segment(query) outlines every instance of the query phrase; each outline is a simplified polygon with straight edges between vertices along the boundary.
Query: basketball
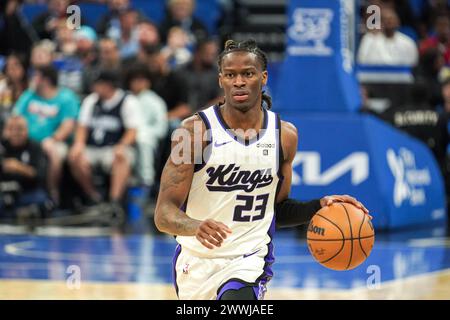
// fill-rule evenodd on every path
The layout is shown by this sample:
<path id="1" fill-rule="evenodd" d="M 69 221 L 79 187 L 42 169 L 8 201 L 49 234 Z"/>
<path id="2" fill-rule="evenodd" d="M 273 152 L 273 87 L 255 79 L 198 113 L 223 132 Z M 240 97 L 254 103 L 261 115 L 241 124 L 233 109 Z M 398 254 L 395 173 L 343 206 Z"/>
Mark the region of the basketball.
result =
<path id="1" fill-rule="evenodd" d="M 368 216 L 360 209 L 348 203 L 336 203 L 322 208 L 312 217 L 307 232 L 307 241 L 308 247 L 314 259 L 322 265 L 333 270 L 350 270 L 355 268 L 365 261 L 370 254 L 373 247 L 375 235 L 373 226 Z"/>

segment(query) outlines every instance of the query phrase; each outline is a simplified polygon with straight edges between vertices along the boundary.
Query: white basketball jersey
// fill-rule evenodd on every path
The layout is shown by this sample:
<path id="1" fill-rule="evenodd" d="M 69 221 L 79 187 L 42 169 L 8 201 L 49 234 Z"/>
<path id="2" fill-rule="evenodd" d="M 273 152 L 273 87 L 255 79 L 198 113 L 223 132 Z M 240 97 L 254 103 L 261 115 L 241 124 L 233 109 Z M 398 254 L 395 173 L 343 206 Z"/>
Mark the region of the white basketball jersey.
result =
<path id="1" fill-rule="evenodd" d="M 263 128 L 255 139 L 245 141 L 237 137 L 228 127 L 222 117 L 218 106 L 213 106 L 199 113 L 206 126 L 211 132 L 211 142 L 203 153 L 209 155 L 201 166 L 197 165 L 185 207 L 186 214 L 191 218 L 201 220 L 212 219 L 222 222 L 233 231 L 221 245 L 211 250 L 205 247 L 194 237 L 180 236 L 176 238 L 184 251 L 186 249 L 195 256 L 214 258 L 241 256 L 264 251 L 267 259 L 271 261 L 272 253 L 272 247 L 271 238 L 275 228 L 274 212 L 276 197 L 281 180 L 280 167 L 280 150 L 279 121 L 276 114 L 264 109 L 264 123 Z"/>

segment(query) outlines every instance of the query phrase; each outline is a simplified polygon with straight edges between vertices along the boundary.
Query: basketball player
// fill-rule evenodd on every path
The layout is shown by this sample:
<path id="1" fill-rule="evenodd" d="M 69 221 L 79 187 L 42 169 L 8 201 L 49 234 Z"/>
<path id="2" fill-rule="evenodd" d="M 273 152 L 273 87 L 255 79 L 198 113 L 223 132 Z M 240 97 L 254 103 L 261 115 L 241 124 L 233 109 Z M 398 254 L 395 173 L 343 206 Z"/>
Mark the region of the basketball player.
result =
<path id="1" fill-rule="evenodd" d="M 162 173 L 161 184 L 155 215 L 155 224 L 160 231 L 176 236 L 178 244 L 174 260 L 174 277 L 177 294 L 180 299 L 252 300 L 264 298 L 266 284 L 272 277 L 271 265 L 274 261 L 272 238 L 276 226 L 283 227 L 300 225 L 308 222 L 321 207 L 337 202 L 348 202 L 368 213 L 367 209 L 357 200 L 347 195 L 326 197 L 308 202 L 300 202 L 288 198 L 291 185 L 292 163 L 297 150 L 297 129 L 290 123 L 281 121 L 277 114 L 269 111 L 272 99 L 261 90 L 268 80 L 266 55 L 251 40 L 238 43 L 230 40 L 226 42 L 224 51 L 219 55 L 219 84 L 224 90 L 225 100 L 223 104 L 213 106 L 197 113 L 183 122 L 180 130 L 188 133 L 189 142 L 183 145 L 191 148 L 179 148 L 182 142 L 174 141 L 171 154 Z M 201 156 L 195 151 L 201 141 Z M 180 156 L 186 159 L 180 162 Z"/>

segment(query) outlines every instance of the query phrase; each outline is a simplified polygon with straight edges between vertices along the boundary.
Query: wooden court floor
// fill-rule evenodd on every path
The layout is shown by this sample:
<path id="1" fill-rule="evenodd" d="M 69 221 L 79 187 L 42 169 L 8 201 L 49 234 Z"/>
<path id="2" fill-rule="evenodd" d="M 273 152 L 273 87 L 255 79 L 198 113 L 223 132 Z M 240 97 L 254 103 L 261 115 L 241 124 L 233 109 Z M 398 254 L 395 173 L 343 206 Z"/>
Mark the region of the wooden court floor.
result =
<path id="1" fill-rule="evenodd" d="M 78 299 L 89 300 L 127 300 L 131 299 L 158 300 L 168 300 L 177 299 L 174 289 L 171 285 L 163 284 L 110 283 L 94 282 L 82 283 L 79 289 L 68 288 L 67 284 L 62 281 L 36 280 L 0 280 L 0 300 L 17 299 L 39 299 L 62 300 L 67 299 L 74 300 Z M 417 299 L 424 300 L 431 299 L 446 300 L 450 299 L 450 269 L 437 272 L 384 283 L 378 288 L 363 288 L 347 290 L 313 289 L 269 288 L 265 300 L 299 300 L 316 299 L 320 300 L 331 299 L 354 299 L 358 300 L 365 299 L 409 299 L 413 300 Z"/>
<path id="2" fill-rule="evenodd" d="M 172 237 L 157 237 L 146 235 L 63 236 L 59 235 L 48 236 L 23 234 L 25 235 L 0 235 L 0 299 L 117 299 L 121 300 L 134 299 L 165 300 L 177 298 L 172 283 L 172 269 L 171 265 L 175 242 Z M 296 238 L 292 233 L 281 234 L 274 239 L 276 261 L 274 265 L 274 277 L 268 284 L 267 300 L 340 299 L 443 299 L 450 300 L 450 240 L 445 233 L 433 231 L 427 234 L 415 231 L 408 235 L 395 235 L 379 236 L 370 257 L 359 267 L 351 271 L 337 272 L 324 268 L 314 261 L 309 253 L 304 240 Z M 67 274 L 67 267 L 78 266 L 82 272 L 79 287 L 73 285 Z M 380 270 L 379 281 L 370 281 L 374 269 Z"/>

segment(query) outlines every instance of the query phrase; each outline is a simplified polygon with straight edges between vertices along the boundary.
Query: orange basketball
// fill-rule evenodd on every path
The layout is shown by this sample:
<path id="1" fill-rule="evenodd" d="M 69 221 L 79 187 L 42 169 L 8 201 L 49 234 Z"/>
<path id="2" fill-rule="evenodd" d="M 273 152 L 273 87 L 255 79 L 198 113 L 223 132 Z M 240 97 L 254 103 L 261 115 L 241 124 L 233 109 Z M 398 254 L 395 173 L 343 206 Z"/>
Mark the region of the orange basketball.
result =
<path id="1" fill-rule="evenodd" d="M 368 216 L 363 211 L 348 203 L 335 203 L 329 206 L 321 208 L 313 217 L 310 222 L 307 232 L 307 241 L 309 250 L 317 262 L 328 268 L 335 270 L 349 270 L 356 267 L 365 261 L 370 254 L 373 247 L 375 235 L 373 226 Z"/>

